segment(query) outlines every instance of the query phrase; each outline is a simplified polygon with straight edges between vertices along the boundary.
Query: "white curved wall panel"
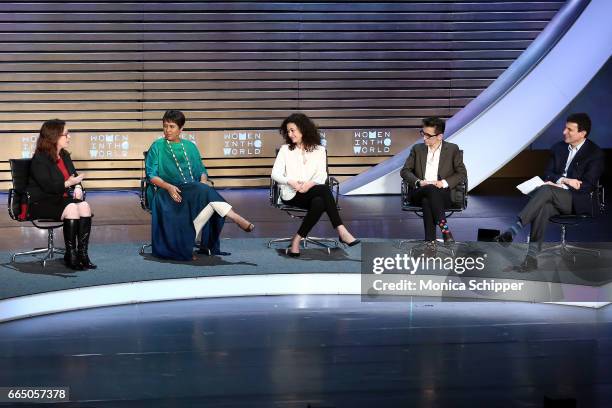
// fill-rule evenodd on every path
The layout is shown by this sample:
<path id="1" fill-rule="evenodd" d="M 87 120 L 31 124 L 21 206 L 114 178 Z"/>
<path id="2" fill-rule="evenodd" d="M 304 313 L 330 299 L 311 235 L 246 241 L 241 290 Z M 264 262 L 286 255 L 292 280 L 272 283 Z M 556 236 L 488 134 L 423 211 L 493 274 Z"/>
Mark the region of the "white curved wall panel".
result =
<path id="1" fill-rule="evenodd" d="M 503 95 L 472 120 L 454 132 L 448 139 L 464 150 L 464 160 L 467 168 L 470 188 L 474 188 L 501 168 L 537 138 L 566 106 L 578 95 L 612 55 L 612 25 L 609 20 L 612 15 L 612 2 L 607 0 L 592 0 L 573 24 L 546 55 L 518 82 Z M 400 194 L 399 172 L 410 149 L 405 151 L 373 169 L 344 183 L 340 186 L 342 194 Z M 469 103 L 456 117 L 473 108 Z M 448 121 L 447 128 L 452 128 L 454 117 Z M 491 87 L 495 87 L 497 82 L 505 80 L 502 75 Z M 532 45 L 537 48 L 539 38 Z M 381 177 L 371 177 L 378 172 Z M 515 64 L 521 64 L 520 57 Z M 514 64 L 509 70 L 515 69 Z M 531 46 L 525 53 L 530 52 Z"/>

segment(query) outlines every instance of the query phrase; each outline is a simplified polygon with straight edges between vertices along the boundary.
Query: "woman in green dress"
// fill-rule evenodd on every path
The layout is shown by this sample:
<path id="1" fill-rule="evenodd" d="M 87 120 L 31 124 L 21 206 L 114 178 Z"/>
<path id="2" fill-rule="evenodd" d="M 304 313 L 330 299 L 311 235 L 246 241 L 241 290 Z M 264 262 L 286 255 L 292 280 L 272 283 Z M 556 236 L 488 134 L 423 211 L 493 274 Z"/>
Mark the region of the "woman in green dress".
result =
<path id="1" fill-rule="evenodd" d="M 187 261 L 194 259 L 193 250 L 197 235 L 201 236 L 200 252 L 207 252 L 213 255 L 226 255 L 220 249 L 220 234 L 224 224 L 225 217 L 229 218 L 245 231 L 253 231 L 254 225 L 232 210 L 232 206 L 226 202 L 208 181 L 207 171 L 202 163 L 200 154 L 195 144 L 180 137 L 185 121 L 184 113 L 175 110 L 165 112 L 163 119 L 164 138 L 157 139 L 151 146 L 146 157 L 146 173 L 149 184 L 156 187 L 147 192 L 152 213 L 152 247 L 153 255 L 162 258 Z"/>

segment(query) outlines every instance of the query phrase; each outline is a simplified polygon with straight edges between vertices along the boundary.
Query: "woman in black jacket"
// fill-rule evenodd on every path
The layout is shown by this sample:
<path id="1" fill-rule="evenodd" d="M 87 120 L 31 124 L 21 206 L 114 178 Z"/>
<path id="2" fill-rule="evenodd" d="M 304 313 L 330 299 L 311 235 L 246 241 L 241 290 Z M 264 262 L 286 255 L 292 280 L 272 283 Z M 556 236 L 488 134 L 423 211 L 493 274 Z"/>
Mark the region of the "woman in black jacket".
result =
<path id="1" fill-rule="evenodd" d="M 91 228 L 92 213 L 89 204 L 83 200 L 83 191 L 81 183 L 83 176 L 77 174 L 69 154 L 65 149 L 69 145 L 70 137 L 65 121 L 55 119 L 47 121 L 42 125 L 32 161 L 29 175 L 28 190 L 30 197 L 30 215 L 35 218 L 59 219 L 64 221 L 63 230 L 66 250 L 64 260 L 68 267 L 75 270 L 93 269 L 97 268 L 88 257 L 88 246 Z"/>

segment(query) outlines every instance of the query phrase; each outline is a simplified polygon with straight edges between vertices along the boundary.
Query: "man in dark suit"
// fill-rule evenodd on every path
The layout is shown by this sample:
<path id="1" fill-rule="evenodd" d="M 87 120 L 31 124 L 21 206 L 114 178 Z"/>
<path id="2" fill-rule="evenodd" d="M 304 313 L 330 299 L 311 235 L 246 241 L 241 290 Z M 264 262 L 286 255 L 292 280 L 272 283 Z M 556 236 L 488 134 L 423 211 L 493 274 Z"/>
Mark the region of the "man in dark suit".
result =
<path id="1" fill-rule="evenodd" d="M 531 198 L 527 204 L 518 215 L 516 221 L 495 239 L 500 242 L 512 242 L 516 234 L 526 225 L 531 223 L 530 242 L 528 254 L 521 268 L 525 271 L 537 269 L 537 263 L 536 256 L 541 248 L 549 218 L 554 215 L 565 214 L 592 214 L 592 203 L 591 194 L 595 189 L 604 169 L 604 154 L 601 148 L 587 138 L 591 128 L 591 121 L 587 113 L 573 113 L 566 120 L 566 125 L 563 132 L 564 140 L 552 146 L 550 159 L 544 174 L 544 180 L 546 184 L 541 186 L 530 194 Z"/>
<path id="2" fill-rule="evenodd" d="M 436 225 L 440 228 L 445 243 L 452 243 L 454 240 L 445 216 L 445 208 L 450 207 L 453 200 L 455 187 L 460 183 L 467 180 L 467 173 L 463 160 L 462 153 L 456 144 L 443 141 L 445 126 L 444 120 L 436 117 L 423 119 L 420 133 L 425 143 L 414 145 L 400 173 L 402 178 L 414 188 L 410 197 L 411 204 L 422 206 L 425 235 L 429 251 L 435 251 Z"/>

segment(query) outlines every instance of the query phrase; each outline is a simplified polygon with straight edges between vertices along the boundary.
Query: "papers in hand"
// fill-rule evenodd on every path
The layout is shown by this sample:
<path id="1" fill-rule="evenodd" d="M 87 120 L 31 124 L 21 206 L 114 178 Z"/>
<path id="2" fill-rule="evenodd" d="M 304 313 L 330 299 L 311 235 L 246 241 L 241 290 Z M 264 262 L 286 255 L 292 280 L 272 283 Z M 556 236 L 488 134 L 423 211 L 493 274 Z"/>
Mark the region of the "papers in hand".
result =
<path id="1" fill-rule="evenodd" d="M 539 176 L 536 176 L 516 186 L 516 188 L 520 190 L 523 194 L 528 194 L 545 183 L 544 182 Z"/>

